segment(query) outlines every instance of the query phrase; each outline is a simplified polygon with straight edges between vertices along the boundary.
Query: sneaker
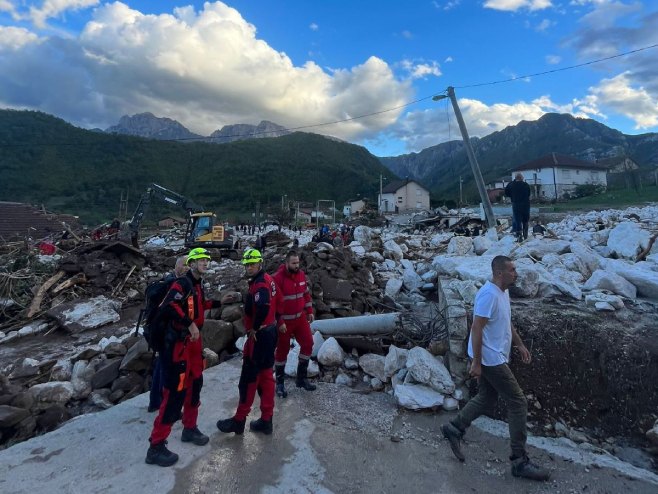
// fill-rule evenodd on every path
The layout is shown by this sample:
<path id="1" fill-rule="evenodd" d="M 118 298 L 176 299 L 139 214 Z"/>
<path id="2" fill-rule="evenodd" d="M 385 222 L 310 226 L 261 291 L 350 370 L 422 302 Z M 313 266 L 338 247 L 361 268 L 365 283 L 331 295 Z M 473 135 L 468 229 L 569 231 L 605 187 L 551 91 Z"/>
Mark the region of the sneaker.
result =
<path id="1" fill-rule="evenodd" d="M 548 480 L 550 476 L 550 471 L 531 462 L 527 455 L 514 460 L 512 460 L 512 475 L 515 477 L 525 478 L 533 480 L 542 481 Z"/>
<path id="2" fill-rule="evenodd" d="M 191 442 L 196 445 L 203 446 L 209 442 L 209 437 L 200 432 L 199 428 L 197 427 L 189 429 L 184 427 L 181 438 L 181 442 Z"/>
<path id="3" fill-rule="evenodd" d="M 257 420 L 250 422 L 250 430 L 253 432 L 260 432 L 266 435 L 272 434 L 273 429 L 272 420 L 265 420 L 261 418 Z"/>
<path id="4" fill-rule="evenodd" d="M 276 386 L 276 396 L 282 398 L 286 398 L 288 394 L 285 388 L 283 383 L 277 383 Z"/>
<path id="5" fill-rule="evenodd" d="M 461 440 L 463 436 L 463 432 L 459 431 L 454 425 L 450 423 L 446 423 L 441 426 L 441 429 L 445 438 L 447 439 L 449 443 L 453 453 L 457 459 L 461 462 L 465 462 L 465 457 L 461 449 Z"/>
<path id="6" fill-rule="evenodd" d="M 217 427 L 221 432 L 228 433 L 234 432 L 235 434 L 239 435 L 243 434 L 246 420 L 237 420 L 233 417 L 216 422 Z"/>
<path id="7" fill-rule="evenodd" d="M 151 445 L 148 450 L 145 461 L 148 464 L 154 464 L 163 467 L 167 467 L 171 466 L 177 462 L 180 457 L 166 448 L 167 441 L 164 441 L 155 445 Z"/>

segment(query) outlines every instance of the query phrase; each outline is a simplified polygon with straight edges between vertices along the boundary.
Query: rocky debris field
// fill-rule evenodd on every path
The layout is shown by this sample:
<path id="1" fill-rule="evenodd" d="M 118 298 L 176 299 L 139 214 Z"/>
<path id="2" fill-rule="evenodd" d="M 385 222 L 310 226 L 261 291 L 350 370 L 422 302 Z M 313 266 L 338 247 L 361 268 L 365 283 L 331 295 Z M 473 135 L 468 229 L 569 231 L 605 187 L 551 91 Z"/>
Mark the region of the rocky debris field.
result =
<path id="1" fill-rule="evenodd" d="M 389 334 L 373 336 L 333 337 L 316 332 L 311 375 L 365 393 L 384 392 L 402 408 L 434 412 L 457 409 L 474 391 L 466 373 L 465 346 L 474 294 L 490 275 L 490 263 L 495 255 L 507 255 L 515 260 L 520 277 L 512 294 L 514 321 L 534 356 L 531 367 L 511 362 L 529 401 L 531 432 L 559 437 L 624 457 L 645 468 L 655 468 L 658 443 L 658 395 L 650 391 L 657 378 L 656 316 L 658 312 L 658 247 L 653 241 L 658 230 L 658 207 L 651 206 L 620 211 L 592 212 L 547 225 L 550 234 L 518 244 L 509 233 L 490 231 L 479 237 L 463 237 L 441 230 L 410 231 L 406 224 L 382 228 L 357 227 L 348 247 L 311 242 L 311 233 L 267 231 L 266 271 L 276 271 L 293 239 L 297 237 L 302 265 L 310 280 L 316 317 L 320 320 L 393 312 L 401 314 L 399 326 Z M 181 237 L 174 232 L 149 238 L 141 250 L 113 241 L 79 245 L 46 257 L 11 246 L 0 252 L 0 443 L 6 446 L 51 429 L 75 415 L 113 406 L 148 389 L 151 355 L 143 338 L 135 334 L 135 321 L 147 285 L 172 270 L 177 255 L 183 254 Z M 232 304 L 210 312 L 203 330 L 207 364 L 213 365 L 236 354 L 243 333 L 241 304 Z M 245 292 L 244 268 L 237 261 L 222 259 L 213 261 L 205 281 L 208 297 L 219 298 L 229 292 Z M 291 350 L 286 372 L 294 376 L 298 349 Z M 242 236 L 243 247 L 254 242 L 255 236 Z M 494 412 L 504 417 L 503 405 Z"/>

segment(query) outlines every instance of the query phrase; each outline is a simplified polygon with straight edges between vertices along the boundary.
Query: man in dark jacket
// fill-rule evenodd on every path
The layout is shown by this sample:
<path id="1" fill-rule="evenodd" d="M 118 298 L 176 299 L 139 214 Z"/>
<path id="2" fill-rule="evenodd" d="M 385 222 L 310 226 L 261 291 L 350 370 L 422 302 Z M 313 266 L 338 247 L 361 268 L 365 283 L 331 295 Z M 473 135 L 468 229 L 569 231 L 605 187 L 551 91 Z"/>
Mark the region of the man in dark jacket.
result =
<path id="1" fill-rule="evenodd" d="M 210 256 L 207 250 L 202 248 L 195 248 L 190 251 L 187 257 L 187 264 L 190 268 L 186 275 L 173 282 L 161 305 L 165 317 L 170 321 L 165 338 L 165 349 L 160 356 L 162 368 L 163 388 L 162 402 L 149 439 L 150 443 L 145 462 L 165 467 L 173 465 L 178 459 L 178 455 L 166 449 L 167 439 L 175 422 L 180 419 L 182 410 L 183 433 L 180 440 L 202 446 L 208 443 L 209 437 L 200 432 L 197 426 L 197 421 L 200 404 L 200 394 L 203 383 L 203 364 L 201 330 L 203 326 L 205 310 L 221 306 L 219 301 L 206 300 L 203 289 L 202 278 L 209 266 Z"/>
<path id="2" fill-rule="evenodd" d="M 528 238 L 528 226 L 530 211 L 530 186 L 524 180 L 522 173 L 517 173 L 514 180 L 507 185 L 505 189 L 505 195 L 511 199 L 512 205 L 512 213 L 513 232 L 519 241 L 523 240 Z"/>
<path id="3" fill-rule="evenodd" d="M 257 391 L 260 396 L 261 418 L 250 422 L 250 431 L 272 434 L 272 421 L 274 406 L 275 385 L 273 375 L 274 355 L 277 339 L 277 324 L 276 314 L 281 299 L 273 278 L 263 270 L 263 260 L 260 251 L 248 248 L 243 255 L 242 262 L 245 266 L 249 280 L 249 288 L 244 307 L 244 325 L 248 335 L 243 351 L 243 361 L 239 383 L 239 402 L 234 416 L 217 422 L 218 429 L 225 433 L 243 434 L 246 418 L 249 414 Z"/>
<path id="4" fill-rule="evenodd" d="M 285 398 L 287 394 L 284 385 L 285 376 L 284 371 L 290 347 L 290 341 L 293 336 L 300 345 L 299 361 L 297 369 L 296 386 L 301 387 L 308 391 L 312 391 L 317 388 L 307 380 L 308 367 L 313 345 L 313 339 L 310 324 L 314 319 L 312 303 L 309 287 L 305 273 L 300 268 L 300 260 L 299 255 L 296 251 L 292 250 L 286 254 L 285 263 L 281 265 L 273 277 L 281 293 L 283 301 L 279 314 L 279 333 L 275 356 L 276 388 L 276 396 Z"/>

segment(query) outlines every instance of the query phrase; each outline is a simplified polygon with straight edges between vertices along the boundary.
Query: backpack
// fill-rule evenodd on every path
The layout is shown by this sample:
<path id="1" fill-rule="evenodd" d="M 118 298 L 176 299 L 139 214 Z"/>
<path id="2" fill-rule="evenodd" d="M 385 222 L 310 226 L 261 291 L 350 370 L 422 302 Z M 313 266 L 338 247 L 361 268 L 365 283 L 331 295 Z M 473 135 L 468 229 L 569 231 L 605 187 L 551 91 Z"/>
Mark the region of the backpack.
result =
<path id="1" fill-rule="evenodd" d="M 135 334 L 137 335 L 141 323 L 143 322 L 143 334 L 150 348 L 156 352 L 164 351 L 166 330 L 169 322 L 163 314 L 161 305 L 173 282 L 183 278 L 177 278 L 174 274 L 170 274 L 159 280 L 148 284 L 145 293 L 145 307 L 141 310 L 137 324 Z M 188 283 L 182 283 L 185 287 Z"/>

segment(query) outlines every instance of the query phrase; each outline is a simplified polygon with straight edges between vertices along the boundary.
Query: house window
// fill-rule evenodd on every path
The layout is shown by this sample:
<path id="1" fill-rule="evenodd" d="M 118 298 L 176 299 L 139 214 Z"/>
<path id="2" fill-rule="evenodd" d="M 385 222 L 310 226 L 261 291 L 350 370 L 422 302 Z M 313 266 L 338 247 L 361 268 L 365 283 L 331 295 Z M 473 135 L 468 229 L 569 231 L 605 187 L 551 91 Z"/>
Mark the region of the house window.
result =
<path id="1" fill-rule="evenodd" d="M 416 195 L 419 196 L 423 195 L 422 194 L 422 193 L 421 189 L 417 189 L 416 191 Z"/>
<path id="2" fill-rule="evenodd" d="M 581 170 L 576 170 L 576 174 L 579 175 L 580 171 Z"/>
<path id="3" fill-rule="evenodd" d="M 398 203 L 402 203 L 403 202 L 403 198 L 400 196 L 398 196 L 397 201 Z"/>

